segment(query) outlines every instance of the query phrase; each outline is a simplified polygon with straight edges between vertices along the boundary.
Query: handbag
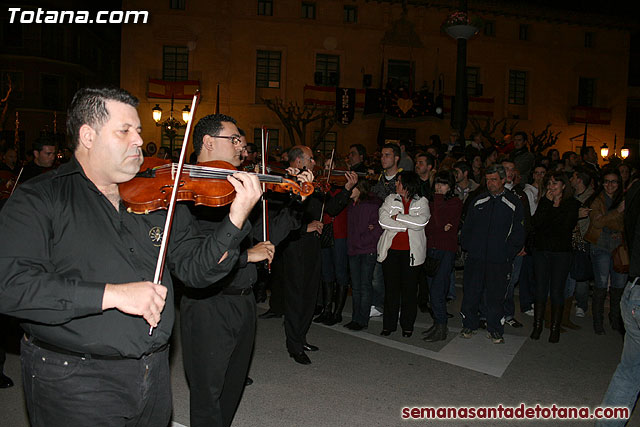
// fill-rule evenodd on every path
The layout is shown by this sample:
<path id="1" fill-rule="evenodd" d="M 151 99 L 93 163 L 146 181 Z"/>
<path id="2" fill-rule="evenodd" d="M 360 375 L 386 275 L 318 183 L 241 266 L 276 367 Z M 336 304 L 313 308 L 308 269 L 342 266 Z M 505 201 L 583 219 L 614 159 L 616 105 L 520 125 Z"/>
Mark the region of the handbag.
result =
<path id="1" fill-rule="evenodd" d="M 628 249 L 623 239 L 622 243 L 617 247 L 613 250 L 612 254 L 613 266 L 614 271 L 623 274 L 628 274 L 629 270 L 630 259 Z"/>
<path id="2" fill-rule="evenodd" d="M 425 268 L 427 276 L 432 277 L 436 275 L 438 270 L 440 266 L 440 260 L 436 258 L 431 257 L 427 255 L 427 256 L 425 260 Z"/>
<path id="3" fill-rule="evenodd" d="M 325 224 L 324 223 L 320 237 L 321 248 L 325 249 L 326 248 L 330 248 L 334 246 L 333 221 L 329 223 Z"/>
<path id="4" fill-rule="evenodd" d="M 572 252 L 570 275 L 573 279 L 579 282 L 585 282 L 594 278 L 592 263 L 590 258 L 589 245 L 587 242 L 584 249 L 574 249 Z"/>

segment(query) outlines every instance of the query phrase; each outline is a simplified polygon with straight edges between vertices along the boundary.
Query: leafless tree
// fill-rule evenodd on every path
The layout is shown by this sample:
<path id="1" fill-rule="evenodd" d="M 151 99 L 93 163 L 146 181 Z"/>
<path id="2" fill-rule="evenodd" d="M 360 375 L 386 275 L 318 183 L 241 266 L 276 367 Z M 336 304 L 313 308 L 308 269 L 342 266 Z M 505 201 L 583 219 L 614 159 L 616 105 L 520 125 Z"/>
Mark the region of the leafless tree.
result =
<path id="1" fill-rule="evenodd" d="M 328 132 L 330 132 L 336 121 L 334 109 L 328 109 L 320 108 L 314 104 L 303 104 L 301 107 L 297 102 L 291 101 L 285 101 L 277 97 L 274 99 L 262 99 L 265 105 L 278 116 L 287 131 L 289 138 L 290 146 L 299 145 L 309 145 L 314 149 L 319 145 Z M 318 120 L 320 124 L 318 135 L 311 142 L 311 144 L 307 144 L 307 125 Z"/>
<path id="2" fill-rule="evenodd" d="M 530 136 L 530 144 L 531 150 L 534 154 L 538 154 L 551 147 L 555 145 L 561 132 L 559 131 L 555 133 L 550 130 L 551 124 L 549 123 L 543 131 L 538 134 L 537 135 L 535 131 L 531 131 Z"/>

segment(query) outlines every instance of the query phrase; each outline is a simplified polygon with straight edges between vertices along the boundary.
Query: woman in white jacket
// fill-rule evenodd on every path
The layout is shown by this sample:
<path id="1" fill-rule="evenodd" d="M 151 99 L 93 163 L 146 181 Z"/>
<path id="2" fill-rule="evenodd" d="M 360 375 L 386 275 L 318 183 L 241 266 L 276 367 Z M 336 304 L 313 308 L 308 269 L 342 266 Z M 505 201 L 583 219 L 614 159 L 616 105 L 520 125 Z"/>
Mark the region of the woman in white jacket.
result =
<path id="1" fill-rule="evenodd" d="M 400 322 L 404 337 L 411 337 L 417 313 L 417 286 L 420 265 L 424 263 L 426 256 L 426 237 L 424 229 L 430 217 L 428 200 L 418 195 L 420 184 L 418 175 L 411 171 L 403 171 L 399 173 L 396 185 L 396 193 L 388 196 L 379 210 L 379 222 L 384 231 L 377 245 L 378 261 L 382 263 L 385 286 L 383 328 L 381 335 L 386 336 L 397 329 L 399 308 L 401 309 Z"/>

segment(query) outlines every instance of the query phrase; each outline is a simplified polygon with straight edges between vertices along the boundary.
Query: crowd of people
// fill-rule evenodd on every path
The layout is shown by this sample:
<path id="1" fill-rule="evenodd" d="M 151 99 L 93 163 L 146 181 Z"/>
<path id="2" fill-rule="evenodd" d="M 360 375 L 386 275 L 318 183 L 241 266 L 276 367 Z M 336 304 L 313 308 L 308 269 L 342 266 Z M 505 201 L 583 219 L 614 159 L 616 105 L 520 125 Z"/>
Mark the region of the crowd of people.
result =
<path id="1" fill-rule="evenodd" d="M 633 164 L 612 162 L 601 170 L 593 147 L 583 147 L 580 154 L 550 150 L 545 156 L 530 151 L 526 132 L 517 132 L 509 149 L 497 149 L 477 134 L 466 147 L 455 131 L 444 144 L 434 135 L 427 145 L 417 147 L 410 141 L 387 143 L 368 156 L 364 144 L 352 144 L 345 159 L 314 153 L 308 146 L 296 146 L 269 159 L 270 169 L 282 168 L 291 185 L 313 184 L 319 191 L 306 195 L 263 192 L 259 174 L 228 171 L 223 176 L 236 193 L 227 206 L 177 204 L 164 273 L 159 283 L 152 282 L 168 212 L 161 209 L 139 214 L 128 211 L 119 186 L 133 179 L 152 179 L 159 169 L 139 172 L 144 158 L 137 98 L 121 89 L 80 89 L 69 106 L 67 130 L 73 156 L 56 155 L 59 148 L 45 139 L 34 142 L 31 163 L 20 167 L 15 147 L 3 150 L 3 199 L 0 216 L 0 314 L 18 318 L 25 333 L 20 342 L 26 403 L 32 425 L 60 424 L 167 425 L 171 417 L 168 346 L 175 315 L 174 297 L 179 295 L 183 360 L 190 389 L 191 426 L 230 426 L 246 384 L 256 330 L 256 302 L 269 298 L 269 310 L 259 318 L 284 318 L 285 349 L 298 364 L 311 365 L 308 353 L 320 350 L 306 339 L 312 322 L 343 326 L 354 331 L 369 329 L 371 316 L 383 316 L 381 335 L 388 336 L 400 329 L 403 337 L 412 337 L 418 310 L 430 314 L 434 324 L 421 337 L 428 343 L 447 340 L 450 302 L 457 299 L 455 269 L 463 269 L 460 337 L 471 340 L 481 328 L 495 345 L 504 343 L 504 327 L 520 328 L 513 289 L 519 286 L 519 313 L 533 316 L 532 340 L 541 339 L 545 321 L 550 329 L 549 342 L 559 343 L 561 327 L 573 327 L 570 317 L 575 298 L 575 316 L 584 317 L 591 297 L 594 333 L 605 334 L 604 307 L 609 294 L 609 329 L 623 332 L 628 323 L 621 303 L 626 283 L 638 279 L 637 266 L 621 270 L 620 253 L 637 239 L 639 170 Z M 193 132 L 192 170 L 210 161 L 224 161 L 239 169 L 259 171 L 259 151 L 229 115 L 213 114 L 198 119 Z M 352 314 L 348 323 L 342 316 L 351 289 Z M 11 387 L 12 380 L 2 374 L 0 386 Z M 157 157 L 169 158 L 168 150 L 158 150 Z M 197 170 L 205 174 L 214 171 L 201 166 Z"/>

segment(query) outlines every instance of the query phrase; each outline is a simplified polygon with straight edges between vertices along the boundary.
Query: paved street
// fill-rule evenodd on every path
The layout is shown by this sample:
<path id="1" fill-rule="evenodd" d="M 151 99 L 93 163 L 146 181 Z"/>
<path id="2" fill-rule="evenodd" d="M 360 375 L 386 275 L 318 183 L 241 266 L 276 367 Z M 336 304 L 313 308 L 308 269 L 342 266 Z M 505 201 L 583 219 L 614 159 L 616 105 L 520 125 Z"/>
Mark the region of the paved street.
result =
<path id="1" fill-rule="evenodd" d="M 482 331 L 468 341 L 451 332 L 446 342 L 428 344 L 421 340 L 421 332 L 431 324 L 428 315 L 419 313 L 414 336 L 403 339 L 398 331 L 389 337 L 380 337 L 381 318 L 373 319 L 367 331 L 352 332 L 339 325 L 332 327 L 313 325 L 307 339 L 320 347 L 320 352 L 308 353 L 313 363 L 308 366 L 297 365 L 285 351 L 282 319 L 259 320 L 254 357 L 250 374 L 255 383 L 246 389 L 234 425 L 247 426 L 393 426 L 402 424 L 401 411 L 404 406 L 493 406 L 499 404 L 517 406 L 522 402 L 528 405 L 598 406 L 618 361 L 622 345 L 622 338 L 608 328 L 606 336 L 596 336 L 592 330 L 590 316 L 573 320 L 582 326 L 582 330 L 563 333 L 559 345 L 547 343 L 548 329 L 544 331 L 543 340 L 536 342 L 529 340 L 532 318 L 524 315 L 518 317 L 526 326 L 518 330 L 506 325 L 505 345 L 492 345 Z M 20 383 L 18 355 L 9 354 L 5 372 L 18 382 L 16 387 L 0 391 L 1 425 L 15 427 L 28 426 Z M 175 339 L 172 349 L 172 371 L 175 426 L 188 426 L 188 390 L 184 376 L 178 343 Z M 421 423 L 448 425 L 477 425 L 479 421 L 425 421 Z M 530 422 L 491 422 L 482 425 L 535 425 Z M 592 425 L 591 421 L 563 421 L 561 426 Z M 457 317 L 450 321 L 450 331 L 460 330 L 461 322 Z M 460 298 L 448 308 L 453 314 L 459 306 Z M 266 305 L 261 305 L 258 312 L 266 311 Z M 639 425 L 635 416 L 630 425 Z M 561 424 L 554 420 L 547 425 Z"/>

